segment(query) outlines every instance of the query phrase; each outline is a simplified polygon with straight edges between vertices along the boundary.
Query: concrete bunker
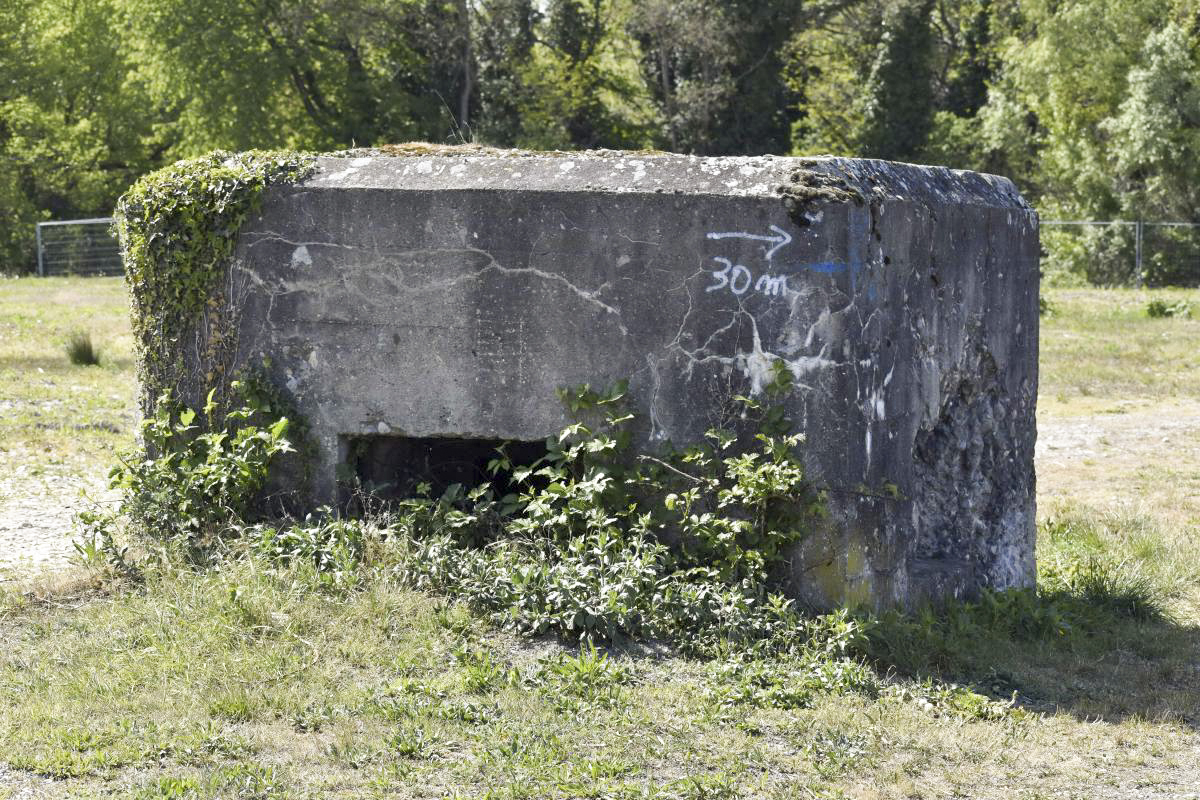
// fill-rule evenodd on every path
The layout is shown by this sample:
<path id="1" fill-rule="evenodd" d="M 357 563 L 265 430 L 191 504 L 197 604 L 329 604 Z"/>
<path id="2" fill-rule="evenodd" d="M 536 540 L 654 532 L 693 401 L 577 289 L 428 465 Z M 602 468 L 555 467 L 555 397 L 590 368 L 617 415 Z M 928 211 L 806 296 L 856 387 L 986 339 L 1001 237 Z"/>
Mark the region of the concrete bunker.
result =
<path id="1" fill-rule="evenodd" d="M 627 379 L 644 447 L 691 443 L 730 414 L 734 394 L 761 392 L 774 364 L 783 363 L 795 380 L 787 411 L 808 437 L 804 457 L 812 480 L 829 490 L 829 524 L 795 551 L 789 589 L 811 604 L 913 605 L 925 598 L 1031 585 L 1034 580 L 1034 447 L 1038 327 L 1038 229 L 1036 215 L 1006 178 L 863 159 L 715 158 L 612 152 L 545 154 L 465 148 L 425 148 L 322 156 L 304 180 L 267 189 L 260 211 L 241 228 L 213 304 L 228 327 L 218 349 L 202 324 L 171 346 L 186 378 L 175 386 L 185 403 L 202 404 L 208 377 L 258 367 L 307 421 L 315 448 L 307 502 L 314 505 L 337 499 L 339 469 L 404 492 L 424 476 L 451 483 L 478 471 L 484 453 L 501 440 L 536 444 L 569 422 L 555 389 Z"/>

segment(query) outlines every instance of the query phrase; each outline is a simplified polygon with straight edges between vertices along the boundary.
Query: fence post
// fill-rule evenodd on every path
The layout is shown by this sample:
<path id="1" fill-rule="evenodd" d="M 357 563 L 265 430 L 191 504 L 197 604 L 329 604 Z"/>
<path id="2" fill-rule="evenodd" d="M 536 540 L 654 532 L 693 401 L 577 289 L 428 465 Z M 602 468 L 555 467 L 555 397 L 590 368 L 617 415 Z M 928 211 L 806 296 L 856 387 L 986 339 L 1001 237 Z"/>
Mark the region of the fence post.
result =
<path id="1" fill-rule="evenodd" d="M 36 245 L 37 249 L 38 275 L 40 277 L 45 277 L 44 268 L 43 256 L 42 237 L 42 223 L 36 223 Z"/>
<path id="2" fill-rule="evenodd" d="M 1142 288 L 1143 284 L 1142 257 L 1143 229 L 1143 223 L 1140 216 L 1136 222 L 1135 231 L 1135 254 L 1136 288 Z"/>

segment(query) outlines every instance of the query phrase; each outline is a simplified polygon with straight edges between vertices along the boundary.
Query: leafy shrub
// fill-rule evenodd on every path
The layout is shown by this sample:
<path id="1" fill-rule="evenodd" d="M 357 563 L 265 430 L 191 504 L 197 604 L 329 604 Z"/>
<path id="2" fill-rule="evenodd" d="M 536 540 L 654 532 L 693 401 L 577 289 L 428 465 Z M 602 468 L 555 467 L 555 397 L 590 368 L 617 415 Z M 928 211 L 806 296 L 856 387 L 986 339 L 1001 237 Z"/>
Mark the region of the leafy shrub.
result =
<path id="1" fill-rule="evenodd" d="M 1078 285 L 1121 286 L 1133 285 L 1137 280 L 1133 225 L 1092 225 L 1069 229 L 1047 227 L 1042 229 L 1041 242 L 1044 253 L 1042 264 L 1047 284 L 1053 286 L 1074 286 Z"/>
<path id="2" fill-rule="evenodd" d="M 396 507 L 396 532 L 405 554 L 395 569 L 400 580 L 415 587 L 459 596 L 500 624 L 529 633 L 551 632 L 571 638 L 662 637 L 693 653 L 713 653 L 762 643 L 802 625 L 791 601 L 768 591 L 770 576 L 822 509 L 821 497 L 807 482 L 796 450 L 801 437 L 786 435 L 782 411 L 747 397 L 739 400 L 759 430 L 742 433 L 713 429 L 704 444 L 662 457 L 629 453 L 631 415 L 622 408 L 623 384 L 603 393 L 586 387 L 564 394 L 565 405 L 582 419 L 548 442 L 546 456 L 531 466 L 514 466 L 501 451 L 491 465 L 491 472 L 518 490 L 498 498 L 487 485 L 467 492 L 455 486 L 440 499 L 416 498 Z M 777 370 L 772 392 L 787 390 L 787 371 Z"/>
<path id="3" fill-rule="evenodd" d="M 1190 318 L 1192 314 L 1192 302 L 1185 300 L 1181 300 L 1175 303 L 1170 303 L 1161 299 L 1154 299 L 1149 302 L 1147 306 L 1147 314 L 1152 318 L 1184 317 Z"/>
<path id="4" fill-rule="evenodd" d="M 83 331 L 76 331 L 70 335 L 65 348 L 70 363 L 79 366 L 98 366 L 100 362 L 100 351 L 93 344 L 90 333 Z"/>
<path id="5" fill-rule="evenodd" d="M 1077 615 L 1087 614 L 1094 618 L 1124 618 L 1144 622 L 1163 622 L 1168 616 L 1162 596 L 1150 579 L 1127 562 L 1114 560 L 1101 555 L 1088 554 L 1081 556 L 1044 558 L 1039 575 L 1044 595 L 1059 598 L 1059 603 L 1068 604 Z"/>
<path id="6" fill-rule="evenodd" d="M 313 567 L 321 583 L 331 588 L 344 588 L 355 584 L 360 576 L 358 567 L 363 555 L 367 533 L 365 526 L 352 520 L 329 518 L 323 520 L 311 515 L 302 524 L 278 526 L 260 525 L 250 530 L 252 549 L 274 561 L 286 564 L 293 562 L 305 562 Z"/>
<path id="7" fill-rule="evenodd" d="M 287 417 L 273 418 L 270 409 L 260 405 L 239 381 L 230 387 L 251 403 L 223 414 L 223 428 L 217 429 L 212 393 L 200 419 L 194 410 L 176 406 L 168 395 L 160 396 L 155 414 L 141 423 L 146 456 L 122 458 L 109 474 L 109 487 L 123 491 L 117 512 L 90 512 L 80 515 L 85 529 L 84 540 L 94 543 L 98 538 L 116 561 L 124 560 L 123 552 L 115 549 L 113 532 L 124 521 L 139 544 L 157 545 L 182 555 L 190 563 L 205 563 L 233 537 L 238 537 L 251 512 L 253 502 L 266 483 L 269 465 L 275 456 L 292 449 L 286 437 L 289 424 Z"/>

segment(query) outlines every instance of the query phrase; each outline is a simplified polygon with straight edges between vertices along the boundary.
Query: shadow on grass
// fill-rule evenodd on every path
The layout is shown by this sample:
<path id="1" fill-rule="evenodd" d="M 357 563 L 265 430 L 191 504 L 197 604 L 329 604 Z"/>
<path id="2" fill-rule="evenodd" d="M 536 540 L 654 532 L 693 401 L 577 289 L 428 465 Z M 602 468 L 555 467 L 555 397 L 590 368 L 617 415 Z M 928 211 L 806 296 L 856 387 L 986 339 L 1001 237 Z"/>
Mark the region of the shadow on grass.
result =
<path id="1" fill-rule="evenodd" d="M 1135 593 L 1083 593 L 1057 590 L 1035 592 L 1027 590 L 987 593 L 977 602 L 957 602 L 937 611 L 928 609 L 913 615 L 886 614 L 870 622 L 865 652 L 878 669 L 916 678 L 933 678 L 971 685 L 977 691 L 1033 711 L 1070 714 L 1084 721 L 1118 722 L 1132 718 L 1156 722 L 1174 722 L 1200 730 L 1200 627 L 1173 621 L 1151 597 Z"/>
<path id="2" fill-rule="evenodd" d="M 0 370 L 8 368 L 18 370 L 24 373 L 41 369 L 46 373 L 61 373 L 80 369 L 80 365 L 72 364 L 64 349 L 63 354 L 51 356 L 0 356 Z M 101 365 L 106 372 L 132 372 L 135 367 L 133 357 L 124 355 L 111 355 L 105 350 Z"/>

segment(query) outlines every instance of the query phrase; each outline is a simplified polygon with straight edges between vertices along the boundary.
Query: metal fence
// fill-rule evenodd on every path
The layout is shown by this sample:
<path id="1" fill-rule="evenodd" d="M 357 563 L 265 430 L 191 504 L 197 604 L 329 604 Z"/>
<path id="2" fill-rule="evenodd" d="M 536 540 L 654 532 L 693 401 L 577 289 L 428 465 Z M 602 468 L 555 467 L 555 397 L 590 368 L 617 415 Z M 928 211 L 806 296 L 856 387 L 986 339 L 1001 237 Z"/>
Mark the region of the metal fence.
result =
<path id="1" fill-rule="evenodd" d="M 118 243 L 112 232 L 112 218 L 93 218 L 89 219 L 46 222 L 38 223 L 36 232 L 38 275 L 118 275 L 124 273 Z"/>
<path id="2" fill-rule="evenodd" d="M 1042 220 L 1043 272 L 1061 271 L 1079 276 L 1096 285 L 1123 286 L 1200 286 L 1200 223 L 1173 222 L 1062 220 Z"/>

